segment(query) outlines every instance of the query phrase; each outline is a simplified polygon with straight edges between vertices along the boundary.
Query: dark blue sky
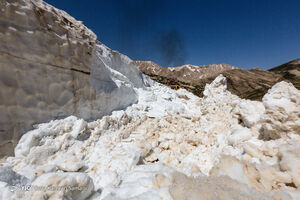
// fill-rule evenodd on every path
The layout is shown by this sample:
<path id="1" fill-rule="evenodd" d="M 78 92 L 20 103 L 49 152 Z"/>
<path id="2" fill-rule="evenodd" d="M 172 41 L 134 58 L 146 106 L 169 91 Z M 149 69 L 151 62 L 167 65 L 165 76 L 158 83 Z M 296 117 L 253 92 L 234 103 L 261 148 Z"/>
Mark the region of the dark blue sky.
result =
<path id="1" fill-rule="evenodd" d="M 225 63 L 248 69 L 259 67 L 267 69 L 300 57 L 300 0 L 193 0 L 177 1 L 161 0 L 93 0 L 85 1 L 63 0 L 46 0 L 46 2 L 66 11 L 78 20 L 82 20 L 85 25 L 96 33 L 100 42 L 136 60 L 151 60 L 161 65 L 169 65 L 192 64 L 196 65 Z"/>

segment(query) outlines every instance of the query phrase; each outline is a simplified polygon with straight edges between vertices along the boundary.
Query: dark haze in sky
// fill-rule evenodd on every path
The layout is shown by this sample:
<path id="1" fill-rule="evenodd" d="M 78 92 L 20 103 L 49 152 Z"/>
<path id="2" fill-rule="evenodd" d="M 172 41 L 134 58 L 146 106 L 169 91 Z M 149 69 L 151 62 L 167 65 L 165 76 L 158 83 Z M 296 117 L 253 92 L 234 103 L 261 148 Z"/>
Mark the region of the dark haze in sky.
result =
<path id="1" fill-rule="evenodd" d="M 187 64 L 201 65 L 225 63 L 247 69 L 258 67 L 267 69 L 300 57 L 300 0 L 187 0 L 183 1 L 167 0 L 93 0 L 85 1 L 63 0 L 44 0 L 56 7 L 64 10 L 77 19 L 82 21 L 89 28 L 97 34 L 98 40 L 112 49 L 117 50 L 135 60 L 150 60 L 164 66 Z"/>
<path id="2" fill-rule="evenodd" d="M 185 50 L 184 41 L 182 37 L 179 32 L 175 29 L 163 34 L 159 37 L 158 48 L 160 53 L 162 57 L 162 62 L 164 66 L 169 66 L 171 65 L 176 66 L 185 64 L 185 62 L 187 55 Z"/>
<path id="3" fill-rule="evenodd" d="M 154 51 L 161 60 L 161 65 L 166 66 L 173 65 L 171 66 L 176 66 L 184 64 L 187 56 L 185 49 L 184 40 L 178 30 L 174 28 L 167 30 L 163 31 L 158 27 L 153 24 L 153 20 L 165 9 L 164 1 L 158 0 L 138 0 L 140 1 L 132 0 L 113 0 L 117 3 L 115 5 L 119 13 L 120 17 L 120 21 L 118 35 L 119 33 L 118 40 L 121 48 L 134 55 L 138 55 L 143 53 L 143 51 L 152 52 L 153 55 Z M 139 36 L 143 38 L 143 34 L 147 34 L 149 38 L 148 39 L 148 43 L 139 40 Z M 140 47 L 141 42 L 145 44 L 144 46 Z"/>

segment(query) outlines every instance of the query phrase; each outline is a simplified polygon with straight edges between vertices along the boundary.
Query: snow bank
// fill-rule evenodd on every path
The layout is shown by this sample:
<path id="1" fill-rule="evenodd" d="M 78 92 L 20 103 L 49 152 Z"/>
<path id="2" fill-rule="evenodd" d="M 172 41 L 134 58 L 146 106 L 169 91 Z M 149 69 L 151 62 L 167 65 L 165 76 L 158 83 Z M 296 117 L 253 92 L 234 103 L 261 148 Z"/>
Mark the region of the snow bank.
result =
<path id="1" fill-rule="evenodd" d="M 115 110 L 123 109 L 136 102 L 138 98 L 135 90 L 149 83 L 135 65 L 132 60 L 116 51 L 114 51 L 97 41 L 96 35 L 89 29 L 62 10 L 57 9 L 41 0 L 20 0 L 16 1 L 0 1 L 0 20 L 2 24 L 0 28 L 0 44 L 1 48 L 0 61 L 0 125 L 1 129 L 0 140 L 0 157 L 13 155 L 13 149 L 23 134 L 32 129 L 33 125 L 49 121 L 53 119 L 61 119 L 71 115 L 88 120 L 94 120 L 110 114 Z"/>
<path id="2" fill-rule="evenodd" d="M 263 103 L 266 108 L 266 112 L 265 123 L 263 123 L 263 137 L 268 140 L 269 138 L 274 139 L 284 137 L 289 134 L 300 134 L 300 95 L 299 90 L 297 90 L 291 83 L 281 82 L 272 87 L 268 92 L 263 98 Z"/>
<path id="3" fill-rule="evenodd" d="M 3 166 L 11 169 L 30 182 L 39 184 L 39 180 L 47 180 L 49 176 L 67 177 L 71 174 L 75 176 L 80 174 L 87 185 L 93 185 L 93 190 L 83 194 L 84 198 L 91 194 L 90 199 L 126 199 L 130 198 L 145 199 L 175 199 L 183 195 L 183 191 L 177 187 L 188 180 L 193 182 L 189 190 L 196 198 L 200 195 L 196 188 L 204 188 L 203 181 L 220 188 L 224 180 L 218 177 L 205 179 L 200 178 L 207 175 L 219 176 L 228 175 L 231 179 L 247 184 L 237 188 L 236 183 L 232 182 L 231 190 L 236 191 L 223 199 L 231 197 L 251 197 L 252 192 L 246 185 L 269 193 L 265 194 L 254 192 L 257 197 L 263 195 L 265 199 L 280 197 L 287 199 L 297 199 L 300 187 L 299 178 L 300 158 L 299 154 L 300 136 L 297 131 L 298 121 L 282 121 L 279 127 L 284 126 L 287 133 L 282 135 L 278 128 L 278 139 L 265 140 L 265 127 L 273 113 L 279 113 L 289 119 L 296 116 L 299 106 L 299 101 L 279 91 L 292 91 L 295 97 L 300 94 L 291 84 L 281 83 L 276 84 L 266 95 L 263 102 L 259 102 L 240 99 L 226 90 L 226 79 L 221 75 L 210 84 L 206 86 L 203 99 L 201 99 L 182 89 L 175 91 L 159 84 L 148 87 L 137 89 L 138 102 L 120 111 L 114 111 L 111 115 L 92 122 L 86 122 L 73 116 L 39 125 L 24 135 L 15 149 L 16 155 L 2 162 Z M 291 105 L 283 111 L 277 101 L 281 96 L 289 100 Z M 31 197 L 42 194 L 30 191 L 19 194 L 19 198 L 24 197 Z M 59 193 L 49 192 L 59 199 L 65 195 L 73 196 L 72 192 L 67 191 Z M 194 178 L 182 178 L 178 179 L 176 173 L 182 173 Z M 9 186 L 4 184 L 1 188 L 5 192 Z M 77 184 L 71 180 L 65 184 Z M 6 192 L 11 195 L 18 195 L 13 192 Z M 60 185 L 57 181 L 51 185 Z M 195 185 L 193 181 L 200 182 Z"/>
<path id="4" fill-rule="evenodd" d="M 45 198 L 45 195 L 49 199 L 67 199 L 78 200 L 85 199 L 90 196 L 94 188 L 93 183 L 91 179 L 88 175 L 84 173 L 80 173 L 76 172 L 76 173 L 57 172 L 55 173 L 46 173 L 40 176 L 32 182 L 31 188 L 26 193 L 24 199 L 33 200 L 37 200 Z"/>
<path id="5" fill-rule="evenodd" d="M 227 91 L 226 80 L 221 74 L 210 84 L 206 85 L 203 98 L 197 97 L 183 89 L 175 91 L 169 88 L 153 82 L 142 74 L 128 57 L 110 49 L 96 40 L 96 36 L 80 22 L 65 13 L 39 0 L 21 0 L 14 3 L 0 1 L 2 11 L 0 17 L 4 24 L 0 30 L 1 38 L 0 42 L 4 53 L 0 55 L 0 83 L 1 89 L 0 124 L 5 134 L 1 135 L 0 153 L 7 153 L 19 137 L 33 124 L 55 119 L 47 123 L 39 124 L 22 136 L 15 148 L 15 156 L 0 161 L 0 199 L 126 199 L 256 199 L 300 199 L 300 133 L 300 92 L 289 83 L 281 82 L 273 86 L 264 97 L 262 102 L 243 100 Z"/>

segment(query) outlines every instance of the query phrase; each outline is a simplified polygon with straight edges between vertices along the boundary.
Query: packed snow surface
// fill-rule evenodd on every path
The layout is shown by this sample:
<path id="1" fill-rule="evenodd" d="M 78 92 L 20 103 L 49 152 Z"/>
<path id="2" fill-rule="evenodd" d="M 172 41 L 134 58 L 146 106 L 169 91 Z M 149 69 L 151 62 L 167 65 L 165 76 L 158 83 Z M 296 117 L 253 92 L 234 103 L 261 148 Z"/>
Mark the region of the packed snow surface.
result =
<path id="1" fill-rule="evenodd" d="M 0 171 L 0 199 L 144 199 L 281 199 L 300 199 L 300 92 L 291 83 L 281 82 L 271 88 L 261 102 L 240 99 L 226 90 L 226 78 L 220 75 L 210 85 L 206 85 L 203 99 L 198 97 L 182 89 L 174 90 L 156 83 L 149 87 L 135 89 L 138 96 L 138 102 L 123 110 L 117 111 L 96 121 L 88 122 L 73 116 L 36 125 L 35 129 L 28 132 L 22 137 L 15 149 L 15 156 L 2 161 Z M 212 191 L 205 194 L 200 191 Z"/>

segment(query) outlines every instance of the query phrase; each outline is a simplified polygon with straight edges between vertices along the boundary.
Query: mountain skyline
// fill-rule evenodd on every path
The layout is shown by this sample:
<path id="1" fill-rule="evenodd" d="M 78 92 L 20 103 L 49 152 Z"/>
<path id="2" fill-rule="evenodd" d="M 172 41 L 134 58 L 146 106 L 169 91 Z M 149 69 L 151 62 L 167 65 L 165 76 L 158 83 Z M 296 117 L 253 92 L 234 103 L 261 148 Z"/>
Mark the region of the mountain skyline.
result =
<path id="1" fill-rule="evenodd" d="M 174 66 L 186 64 L 199 65 L 218 64 L 225 63 L 245 69 L 250 69 L 256 67 L 267 69 L 300 57 L 300 28 L 299 24 L 300 14 L 300 2 L 293 0 L 284 1 L 280 0 L 270 1 L 247 0 L 243 1 L 232 0 L 228 1 L 223 0 L 217 1 L 194 1 L 176 2 L 167 0 L 161 1 L 130 0 L 126 1 L 115 0 L 111 1 L 106 0 L 83 2 L 75 2 L 68 0 L 61 1 L 55 0 L 47 0 L 47 2 L 61 9 L 65 10 L 77 19 L 82 21 L 97 34 L 100 40 L 111 48 L 127 55 L 134 60 L 150 60 L 162 66 Z"/>

